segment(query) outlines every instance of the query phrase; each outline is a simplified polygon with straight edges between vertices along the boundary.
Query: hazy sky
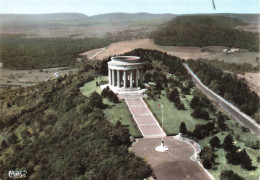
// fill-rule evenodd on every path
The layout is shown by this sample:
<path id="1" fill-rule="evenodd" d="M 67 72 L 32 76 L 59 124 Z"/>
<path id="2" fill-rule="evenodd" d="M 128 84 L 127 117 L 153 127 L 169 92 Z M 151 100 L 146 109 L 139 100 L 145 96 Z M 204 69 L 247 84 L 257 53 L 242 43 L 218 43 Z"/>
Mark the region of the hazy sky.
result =
<path id="1" fill-rule="evenodd" d="M 65 12 L 72 12 L 83 13 L 90 16 L 92 15 L 108 13 L 115 12 L 122 12 L 133 13 L 140 12 L 157 13 L 155 14 L 164 13 L 180 14 L 193 13 L 259 13 L 259 8 L 260 0 L 215 0 L 216 8 L 216 12 L 213 8 L 212 4 L 212 0 L 0 0 L 0 13 L 32 14 L 50 13 Z"/>

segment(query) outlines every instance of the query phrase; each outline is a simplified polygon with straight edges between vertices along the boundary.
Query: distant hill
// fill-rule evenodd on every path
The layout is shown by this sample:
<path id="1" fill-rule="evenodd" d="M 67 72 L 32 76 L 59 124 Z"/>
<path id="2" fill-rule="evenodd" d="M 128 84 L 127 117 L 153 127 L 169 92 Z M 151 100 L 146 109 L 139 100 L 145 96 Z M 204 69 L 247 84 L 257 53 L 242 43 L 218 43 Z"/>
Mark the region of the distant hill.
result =
<path id="1" fill-rule="evenodd" d="M 214 26 L 238 26 L 247 25 L 247 23 L 238 19 L 234 18 L 227 17 L 223 16 L 205 15 L 188 15 L 190 16 L 183 15 L 185 16 L 180 16 L 169 22 L 167 24 L 171 26 L 174 25 L 195 25 Z"/>
<path id="2" fill-rule="evenodd" d="M 240 26 L 247 25 L 245 22 L 236 18 L 208 15 L 192 15 L 190 16 L 179 16 L 167 23 L 162 26 L 152 35 L 156 44 L 163 45 L 191 46 L 199 46 L 214 45 L 229 46 L 238 47 L 247 49 L 251 51 L 259 51 L 259 38 L 257 33 L 253 33 L 235 29 L 236 26 Z"/>
<path id="3" fill-rule="evenodd" d="M 90 17 L 90 21 L 94 22 L 101 23 L 116 25 L 124 24 L 137 25 L 158 25 L 166 22 L 171 20 L 176 17 L 178 16 L 174 14 L 160 14 L 140 13 L 110 13 L 108 14 L 104 14 L 93 16 Z"/>
<path id="4" fill-rule="evenodd" d="M 30 26 L 34 27 L 50 26 L 74 25 L 76 26 L 99 25 L 142 25 L 155 26 L 160 25 L 172 20 L 181 15 L 167 13 L 163 14 L 155 14 L 140 12 L 142 13 L 112 13 L 89 16 L 79 13 L 64 13 L 42 14 L 0 14 L 1 25 L 2 27 L 11 26 L 15 27 Z M 209 16 L 222 16 L 235 18 L 243 21 L 249 24 L 259 24 L 259 14 L 206 14 Z"/>
<path id="5" fill-rule="evenodd" d="M 138 13 L 114 13 L 97 15 L 89 17 L 83 14 L 75 13 L 57 13 L 55 14 L 0 14 L 1 24 L 3 26 L 22 26 L 31 25 L 42 26 L 46 25 L 48 26 L 53 25 L 51 26 L 64 25 L 120 25 L 150 25 L 155 26 L 169 21 L 177 16 L 173 14 L 160 14 Z"/>
<path id="6" fill-rule="evenodd" d="M 4 26 L 24 26 L 29 25 L 27 26 L 34 25 L 64 25 L 69 24 L 84 23 L 89 18 L 86 15 L 78 13 L 56 13 L 52 14 L 0 14 L 1 25 Z"/>

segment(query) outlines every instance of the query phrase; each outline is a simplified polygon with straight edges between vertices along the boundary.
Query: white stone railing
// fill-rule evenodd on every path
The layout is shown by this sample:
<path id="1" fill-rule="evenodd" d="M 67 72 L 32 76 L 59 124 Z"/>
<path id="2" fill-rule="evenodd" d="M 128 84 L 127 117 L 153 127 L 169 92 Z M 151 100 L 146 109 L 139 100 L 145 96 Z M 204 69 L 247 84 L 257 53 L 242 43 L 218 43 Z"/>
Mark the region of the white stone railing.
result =
<path id="1" fill-rule="evenodd" d="M 200 157 L 199 154 L 201 151 L 201 147 L 198 143 L 193 140 L 188 138 L 182 137 L 181 133 L 180 133 L 177 135 L 172 137 L 178 140 L 182 141 L 190 145 L 190 147 L 191 145 L 194 151 L 194 153 L 190 158 L 191 160 L 199 164 L 199 165 L 205 172 L 210 178 L 211 180 L 215 180 L 215 178 L 210 174 L 208 170 L 204 168 L 200 161 Z"/>

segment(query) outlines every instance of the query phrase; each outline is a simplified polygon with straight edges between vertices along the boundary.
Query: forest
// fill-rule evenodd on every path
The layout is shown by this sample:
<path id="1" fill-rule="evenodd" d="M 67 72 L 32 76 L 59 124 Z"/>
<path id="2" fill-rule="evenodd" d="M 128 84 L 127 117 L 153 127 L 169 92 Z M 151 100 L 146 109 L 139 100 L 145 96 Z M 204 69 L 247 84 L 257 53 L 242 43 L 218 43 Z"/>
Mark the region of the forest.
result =
<path id="1" fill-rule="evenodd" d="M 107 46 L 113 41 L 108 38 L 88 38 L 84 39 L 62 38 L 24 38 L 17 36 L 2 36 L 0 45 L 1 51 L 1 60 L 4 68 L 17 69 L 37 69 L 57 67 L 68 66 L 74 64 L 79 53 L 89 50 L 103 47 Z"/>
<path id="2" fill-rule="evenodd" d="M 98 180 L 107 179 L 143 179 L 150 176 L 152 172 L 151 168 L 140 158 L 131 153 L 128 149 L 131 144 L 129 130 L 119 122 L 113 125 L 105 118 L 102 110 L 109 107 L 103 103 L 103 97 L 94 91 L 87 97 L 82 95 L 79 88 L 99 75 L 101 71 L 101 62 L 92 62 L 84 65 L 84 68 L 76 74 L 72 75 L 67 75 L 47 82 L 43 82 L 31 87 L 8 90 L 2 90 L 0 94 L 0 173 L 6 180 L 10 169 L 26 169 L 28 179 L 94 179 Z"/>
<path id="3" fill-rule="evenodd" d="M 198 15 L 192 16 L 181 16 L 177 17 L 168 23 L 162 26 L 157 31 L 153 33 L 154 42 L 159 45 L 172 46 L 198 46 L 200 47 L 210 45 L 217 45 L 222 46 L 235 47 L 247 49 L 250 51 L 259 51 L 259 37 L 257 33 L 248 32 L 236 29 L 235 30 L 235 26 L 242 26 L 246 24 L 242 21 L 231 17 L 216 16 Z"/>

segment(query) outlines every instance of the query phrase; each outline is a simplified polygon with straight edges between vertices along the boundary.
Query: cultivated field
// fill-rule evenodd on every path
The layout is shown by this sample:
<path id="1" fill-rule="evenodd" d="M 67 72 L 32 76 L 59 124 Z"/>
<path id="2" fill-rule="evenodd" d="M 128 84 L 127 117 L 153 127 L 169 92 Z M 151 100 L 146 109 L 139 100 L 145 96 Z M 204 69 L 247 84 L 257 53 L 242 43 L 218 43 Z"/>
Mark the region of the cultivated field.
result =
<path id="1" fill-rule="evenodd" d="M 245 78 L 246 81 L 250 88 L 251 89 L 254 91 L 260 96 L 260 72 L 256 73 L 245 73 L 244 75 L 240 74 L 238 74 L 238 77 L 241 78 Z"/>
<path id="2" fill-rule="evenodd" d="M 145 38 L 143 39 L 135 39 L 124 41 L 113 43 L 109 45 L 107 49 L 106 49 L 96 57 L 96 58 L 101 60 L 110 56 L 122 54 L 133 50 L 139 48 L 156 50 L 166 52 L 171 55 L 177 56 L 184 59 L 192 59 L 205 58 L 210 60 L 218 58 L 219 60 L 223 60 L 227 62 L 242 63 L 249 63 L 253 65 L 257 65 L 256 57 L 260 56 L 258 52 L 249 52 L 243 49 L 238 54 L 227 55 L 222 51 L 228 47 L 220 46 L 207 46 L 200 48 L 201 47 L 183 46 L 166 46 L 156 45 L 152 39 Z M 91 51 L 87 51 L 80 55 L 91 53 Z M 206 51 L 202 52 L 204 49 L 209 49 Z"/>
<path id="3" fill-rule="evenodd" d="M 181 57 L 182 58 L 192 58 L 196 59 L 211 54 L 208 52 L 201 52 L 201 48 L 197 47 L 192 47 L 168 46 L 164 46 L 156 45 L 152 39 L 145 38 L 143 39 L 134 39 L 110 44 L 108 48 L 98 55 L 96 58 L 101 60 L 110 56 L 122 54 L 133 50 L 139 48 L 157 50 L 164 52 L 166 52 L 169 54 Z"/>
<path id="4" fill-rule="evenodd" d="M 259 33 L 260 32 L 259 27 L 258 25 L 250 25 L 246 26 L 241 26 L 235 27 L 238 29 L 250 32 L 254 32 Z"/>

